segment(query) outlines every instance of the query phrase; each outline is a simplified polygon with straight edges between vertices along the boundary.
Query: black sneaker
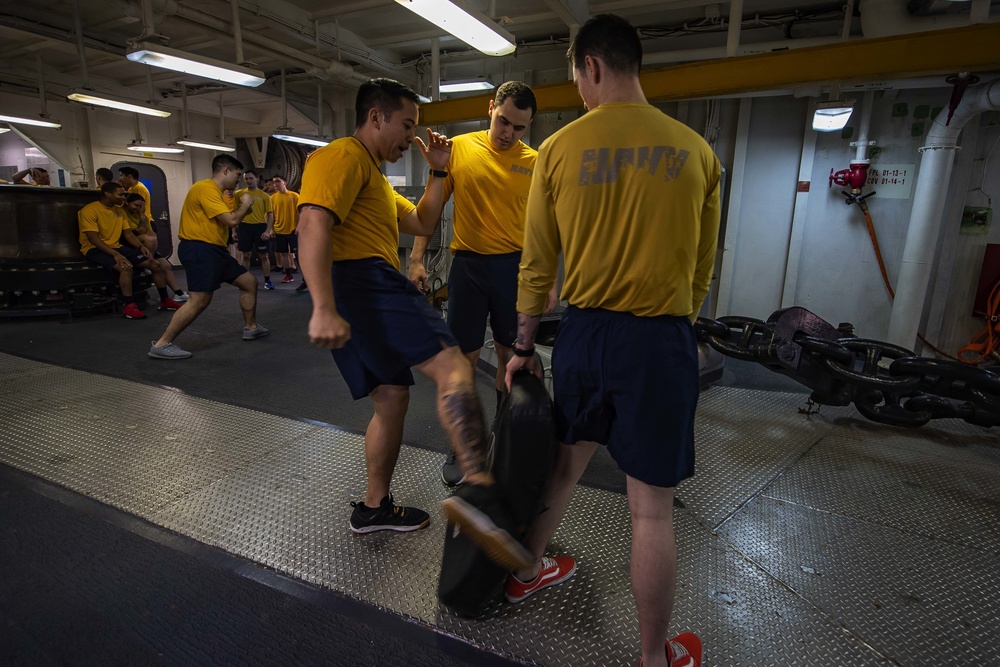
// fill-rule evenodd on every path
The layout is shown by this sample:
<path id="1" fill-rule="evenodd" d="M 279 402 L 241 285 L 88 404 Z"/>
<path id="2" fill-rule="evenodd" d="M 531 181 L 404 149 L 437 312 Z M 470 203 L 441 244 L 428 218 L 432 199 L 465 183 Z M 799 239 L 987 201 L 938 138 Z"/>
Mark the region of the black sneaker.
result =
<path id="1" fill-rule="evenodd" d="M 503 502 L 496 485 L 488 486 L 465 484 L 453 495 L 442 502 L 442 509 L 449 522 L 465 533 L 468 538 L 477 544 L 488 558 L 507 571 L 526 569 L 533 566 L 535 559 L 531 554 L 509 531 L 513 530 L 514 522 Z"/>
<path id="2" fill-rule="evenodd" d="M 441 478 L 443 483 L 449 487 L 456 487 L 462 485 L 465 480 L 465 476 L 457 462 L 457 455 L 453 450 L 449 455 L 441 470 Z"/>
<path id="3" fill-rule="evenodd" d="M 306 283 L 304 279 L 300 284 L 300 285 L 296 287 L 294 291 L 297 293 L 301 293 L 306 291 L 309 289 L 308 288 Z"/>
<path id="4" fill-rule="evenodd" d="M 362 502 L 350 502 L 353 509 L 350 521 L 350 529 L 356 533 L 367 533 L 384 530 L 391 530 L 405 532 L 422 529 L 429 525 L 429 517 L 428 513 L 416 508 L 399 506 L 395 505 L 391 494 L 382 499 L 378 508 L 370 508 Z"/>

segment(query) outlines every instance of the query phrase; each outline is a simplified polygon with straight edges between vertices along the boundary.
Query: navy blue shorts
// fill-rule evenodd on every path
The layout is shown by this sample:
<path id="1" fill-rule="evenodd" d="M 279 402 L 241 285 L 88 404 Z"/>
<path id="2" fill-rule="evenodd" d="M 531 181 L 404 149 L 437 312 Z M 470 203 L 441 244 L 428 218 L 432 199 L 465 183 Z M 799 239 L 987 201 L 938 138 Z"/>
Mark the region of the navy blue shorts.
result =
<path id="1" fill-rule="evenodd" d="M 458 341 L 464 354 L 483 348 L 487 319 L 488 315 L 494 341 L 504 347 L 512 347 L 517 335 L 517 313 L 516 306 L 520 252 L 495 255 L 484 255 L 466 251 L 457 251 L 453 259 L 448 286 L 448 324 Z"/>
<path id="2" fill-rule="evenodd" d="M 294 234 L 276 234 L 275 239 L 275 252 L 282 253 L 293 252 L 297 253 L 297 235 L 293 233 Z"/>
<path id="3" fill-rule="evenodd" d="M 223 282 L 231 284 L 247 270 L 229 254 L 226 247 L 201 241 L 181 239 L 178 246 L 178 257 L 185 271 L 189 292 L 215 292 Z"/>
<path id="4" fill-rule="evenodd" d="M 669 316 L 647 317 L 599 309 L 579 309 L 570 307 L 562 318 L 552 357 L 556 436 L 560 442 L 594 441 L 607 446 L 611 455 L 626 474 L 653 486 L 672 488 L 694 474 L 694 420 L 699 388 L 697 346 L 693 327 L 686 317 Z"/>
<path id="5" fill-rule="evenodd" d="M 268 251 L 268 241 L 262 240 L 261 236 L 267 229 L 266 223 L 240 223 L 237 227 L 237 249 L 242 252 L 250 252 L 255 248 L 260 254 Z"/>
<path id="6" fill-rule="evenodd" d="M 113 269 L 117 271 L 116 263 L 113 256 L 95 247 L 88 251 L 85 255 L 86 259 L 102 266 Z M 139 249 L 128 245 L 124 245 L 114 250 L 125 257 L 134 267 L 148 260 Z"/>
<path id="7" fill-rule="evenodd" d="M 414 382 L 410 368 L 429 360 L 445 348 L 458 345 L 445 322 L 409 280 L 385 260 L 369 258 L 334 262 L 332 272 L 335 299 L 338 312 L 351 326 L 351 338 L 343 348 L 332 350 L 333 357 L 355 400 L 368 396 L 378 385 L 411 386 Z"/>

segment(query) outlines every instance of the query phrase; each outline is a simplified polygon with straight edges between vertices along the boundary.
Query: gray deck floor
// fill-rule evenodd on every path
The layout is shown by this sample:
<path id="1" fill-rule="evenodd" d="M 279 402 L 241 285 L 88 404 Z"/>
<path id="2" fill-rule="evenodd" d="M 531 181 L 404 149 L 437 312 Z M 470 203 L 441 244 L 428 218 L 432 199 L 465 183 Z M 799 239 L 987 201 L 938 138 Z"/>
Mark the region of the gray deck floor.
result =
<path id="1" fill-rule="evenodd" d="M 680 568 L 674 630 L 699 632 L 706 646 L 706 665 L 1000 665 L 1000 439 L 994 432 L 951 420 L 913 431 L 870 424 L 848 409 L 824 408 L 817 416 L 800 413 L 804 395 L 719 387 L 702 393 L 697 423 L 698 474 L 680 486 L 676 523 Z M 187 536 L 467 640 L 487 650 L 541 665 L 634 665 L 637 661 L 637 629 L 628 582 L 629 521 L 625 497 L 612 491 L 580 486 L 552 548 L 576 556 L 580 570 L 571 581 L 516 606 L 497 603 L 481 621 L 462 620 L 438 608 L 435 595 L 444 524 L 440 518 L 420 533 L 355 536 L 347 529 L 345 505 L 364 491 L 364 463 L 361 436 L 335 427 L 280 417 L 171 390 L 0 354 L 0 461 Z M 404 445 L 393 486 L 396 499 L 433 510 L 446 493 L 438 480 L 442 454 Z M 397 576 L 399 562 L 407 562 L 406 577 Z"/>

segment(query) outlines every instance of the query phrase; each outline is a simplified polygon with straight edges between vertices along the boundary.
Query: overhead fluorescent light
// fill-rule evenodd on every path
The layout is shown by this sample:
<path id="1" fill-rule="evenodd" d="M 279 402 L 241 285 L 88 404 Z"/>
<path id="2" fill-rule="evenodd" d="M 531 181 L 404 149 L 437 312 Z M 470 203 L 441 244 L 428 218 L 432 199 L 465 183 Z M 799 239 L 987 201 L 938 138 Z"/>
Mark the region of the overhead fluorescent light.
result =
<path id="1" fill-rule="evenodd" d="M 511 53 L 516 49 L 514 36 L 499 27 L 488 17 L 468 5 L 462 0 L 396 0 L 396 2 L 446 31 L 465 43 L 487 55 L 499 56 Z"/>
<path id="2" fill-rule="evenodd" d="M 126 54 L 129 60 L 153 66 L 237 85 L 253 87 L 261 85 L 265 80 L 265 74 L 261 71 L 174 49 L 151 42 L 132 42 Z"/>
<path id="3" fill-rule="evenodd" d="M 475 91 L 492 90 L 495 86 L 490 81 L 481 80 L 464 81 L 460 81 L 441 83 L 438 90 L 443 94 Z"/>
<path id="4" fill-rule="evenodd" d="M 48 128 L 61 129 L 61 124 L 57 122 L 47 120 L 41 116 L 35 117 L 25 117 L 6 115 L 0 115 L 0 121 L 9 123 L 29 125 Z M 9 132 L 9 128 L 4 130 Z"/>
<path id="5" fill-rule="evenodd" d="M 842 130 L 846 125 L 853 112 L 854 100 L 831 100 L 817 103 L 811 129 L 822 132 L 829 132 Z"/>
<path id="6" fill-rule="evenodd" d="M 206 141 L 202 141 L 186 137 L 176 140 L 176 144 L 192 147 L 201 148 L 211 150 L 229 152 L 234 152 L 237 148 L 233 145 L 225 144 L 220 142 Z"/>
<path id="7" fill-rule="evenodd" d="M 184 152 L 184 148 L 174 145 L 162 145 L 148 144 L 132 142 L 126 149 L 134 152 L 145 153 L 170 153 L 175 154 Z"/>
<path id="8" fill-rule="evenodd" d="M 315 137 L 311 136 L 294 134 L 284 130 L 283 128 L 279 128 L 276 132 L 272 134 L 273 138 L 301 144 L 319 147 L 325 147 L 330 141 L 322 137 Z"/>
<path id="9" fill-rule="evenodd" d="M 4 127 L 0 127 L 0 134 L 2 134 L 10 131 L 9 128 Z"/>
<path id="10" fill-rule="evenodd" d="M 419 94 L 417 96 L 419 101 L 422 103 L 429 103 L 433 100 L 423 95 Z"/>
<path id="11" fill-rule="evenodd" d="M 150 104 L 105 93 L 97 93 L 93 91 L 82 89 L 72 89 L 66 97 L 70 100 L 90 105 L 99 106 L 158 117 L 169 117 L 171 112 L 157 108 Z"/>

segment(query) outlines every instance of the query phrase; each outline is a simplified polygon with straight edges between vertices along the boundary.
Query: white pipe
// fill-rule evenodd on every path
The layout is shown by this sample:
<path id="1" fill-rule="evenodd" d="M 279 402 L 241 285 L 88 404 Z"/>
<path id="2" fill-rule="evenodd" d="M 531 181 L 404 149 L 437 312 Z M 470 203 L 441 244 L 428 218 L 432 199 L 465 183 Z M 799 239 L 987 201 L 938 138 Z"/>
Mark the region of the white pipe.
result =
<path id="1" fill-rule="evenodd" d="M 987 22 L 990 12 L 991 0 L 972 0 L 969 21 L 970 24 L 975 24 Z"/>
<path id="2" fill-rule="evenodd" d="M 842 40 L 846 41 L 849 38 L 853 22 L 853 15 L 855 4 L 855 0 L 848 0 L 845 10 L 845 15 L 842 30 Z"/>
<path id="3" fill-rule="evenodd" d="M 920 148 L 921 156 L 909 223 L 895 299 L 892 307 L 887 338 L 889 342 L 911 349 L 915 343 L 925 304 L 927 290 L 934 261 L 947 193 L 949 187 L 959 135 L 970 119 L 986 111 L 1000 109 L 1000 78 L 988 84 L 969 88 L 949 122 L 947 106 L 936 117 L 928 134 L 925 146 Z"/>
<path id="4" fill-rule="evenodd" d="M 859 135 L 856 144 L 856 153 L 855 162 L 866 162 L 869 143 L 869 135 L 872 112 L 874 104 L 874 91 L 867 91 L 863 97 Z"/>
<path id="5" fill-rule="evenodd" d="M 431 97 L 432 101 L 436 101 L 440 100 L 440 58 L 439 39 L 435 37 L 431 39 Z"/>
<path id="6" fill-rule="evenodd" d="M 727 57 L 727 47 L 720 46 L 695 49 L 688 49 L 658 52 L 643 55 L 643 65 L 664 64 L 714 59 Z M 756 43 L 745 43 L 737 45 L 736 52 L 732 55 L 744 55 L 762 53 L 778 50 L 841 43 L 841 39 L 836 37 L 789 39 Z"/>
<path id="7" fill-rule="evenodd" d="M 742 24 L 743 0 L 731 0 L 729 18 L 729 25 L 727 34 L 726 57 L 732 57 L 738 55 L 741 28 Z"/>
<path id="8" fill-rule="evenodd" d="M 786 308 L 795 305 L 797 292 L 797 284 L 800 271 L 803 241 L 807 218 L 809 194 L 815 157 L 818 133 L 812 129 L 811 124 L 814 111 L 811 104 L 806 108 L 805 130 L 803 138 L 798 175 L 798 184 L 805 184 L 803 188 L 797 187 L 794 202 L 792 221 L 789 235 L 788 248 L 781 300 L 781 307 Z"/>
<path id="9" fill-rule="evenodd" d="M 735 250 L 738 239 L 743 187 L 749 137 L 749 130 L 752 107 L 752 98 L 743 96 L 740 100 L 735 150 L 733 161 L 732 180 L 724 238 L 721 249 L 723 253 L 720 271 L 718 298 L 715 317 L 730 314 L 733 306 L 732 299 Z"/>
<path id="10" fill-rule="evenodd" d="M 231 0 L 232 20 L 232 27 L 235 43 L 235 63 L 241 65 L 245 63 L 243 48 L 241 24 L 240 19 L 239 4 L 238 0 Z"/>
<path id="11" fill-rule="evenodd" d="M 968 17 L 960 15 L 914 16 L 908 13 L 905 2 L 897 0 L 861 0 L 860 8 L 862 31 L 866 38 L 882 37 L 960 27 L 969 25 L 970 21 Z M 987 15 L 982 22 L 990 21 Z"/>

